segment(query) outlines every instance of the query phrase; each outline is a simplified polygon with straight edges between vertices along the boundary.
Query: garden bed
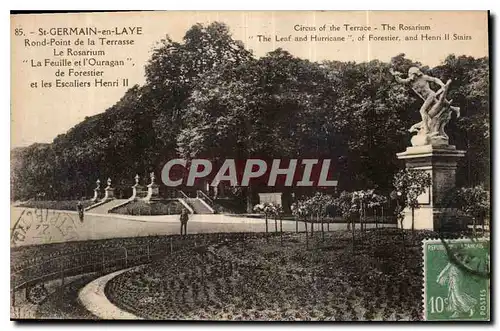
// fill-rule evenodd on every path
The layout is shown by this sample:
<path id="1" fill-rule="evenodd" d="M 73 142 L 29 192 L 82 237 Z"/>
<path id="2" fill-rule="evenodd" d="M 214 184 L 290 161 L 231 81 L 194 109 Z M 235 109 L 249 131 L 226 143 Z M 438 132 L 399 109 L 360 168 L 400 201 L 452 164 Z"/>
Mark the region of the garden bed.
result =
<path id="1" fill-rule="evenodd" d="M 309 238 L 309 249 L 305 249 L 306 234 L 284 234 L 282 244 L 279 237 L 259 238 L 222 245 L 213 245 L 172 255 L 161 262 L 119 275 L 107 285 L 106 294 L 110 300 L 123 309 L 143 318 L 154 319 L 182 320 L 186 319 L 205 320 L 414 320 L 421 320 L 422 261 L 421 240 L 433 234 L 419 230 L 413 237 L 407 231 L 404 249 L 400 230 L 380 229 L 357 233 L 354 251 L 350 232 L 342 231 L 326 233 L 324 243 L 319 232 L 313 239 Z"/>
<path id="2" fill-rule="evenodd" d="M 163 201 L 152 201 L 150 204 L 144 201 L 138 200 L 137 201 L 133 201 L 125 205 L 112 210 L 110 213 L 122 214 L 127 215 L 179 215 L 184 207 L 182 205 L 179 201 L 175 200 Z"/>
<path id="3" fill-rule="evenodd" d="M 44 281 L 61 278 L 63 274 L 59 271 L 64 267 L 64 276 L 66 277 L 92 271 L 107 272 L 164 258 L 166 254 L 183 250 L 208 243 L 225 242 L 229 240 L 242 240 L 246 237 L 258 237 L 264 235 L 260 233 L 205 233 L 203 234 L 192 234 L 185 236 L 176 235 L 164 236 L 154 236 L 127 238 L 119 238 L 38 245 L 16 247 L 11 249 L 11 286 L 24 288 L 28 285 L 34 285 Z M 125 260 L 125 248 L 127 257 L 127 264 Z"/>

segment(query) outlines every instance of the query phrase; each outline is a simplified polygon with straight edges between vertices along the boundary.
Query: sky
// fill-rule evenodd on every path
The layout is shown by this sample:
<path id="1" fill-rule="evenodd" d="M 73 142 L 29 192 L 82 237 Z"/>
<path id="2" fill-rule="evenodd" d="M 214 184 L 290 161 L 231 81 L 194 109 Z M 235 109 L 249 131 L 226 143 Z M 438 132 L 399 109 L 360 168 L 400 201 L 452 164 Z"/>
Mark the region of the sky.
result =
<path id="1" fill-rule="evenodd" d="M 224 22 L 228 25 L 234 39 L 241 40 L 258 58 L 279 47 L 287 50 L 295 56 L 313 61 L 333 60 L 362 62 L 377 59 L 386 62 L 399 53 L 405 53 L 406 57 L 432 67 L 439 64 L 450 54 L 479 57 L 488 56 L 488 31 L 487 12 L 415 12 L 350 11 L 334 12 L 311 11 L 307 12 L 288 11 L 282 12 L 261 11 L 247 12 L 228 11 L 220 12 L 172 12 L 157 12 L 23 15 L 11 17 L 11 30 L 22 28 L 24 36 L 11 37 L 11 147 L 27 146 L 35 142 L 51 142 L 58 135 L 64 133 L 87 117 L 103 112 L 118 101 L 130 86 L 144 83 L 144 67 L 157 43 L 167 35 L 176 41 L 181 41 L 186 31 L 196 23 L 208 24 L 214 21 Z M 81 70 L 104 70 L 102 78 L 107 81 L 128 79 L 128 86 L 76 88 L 54 87 L 56 79 L 71 81 L 76 79 L 93 81 L 95 78 L 67 77 L 68 67 L 44 66 L 45 60 L 67 59 L 73 61 L 82 57 L 66 56 L 67 48 L 104 50 L 107 55 L 96 59 L 124 60 L 125 66 L 105 69 L 87 66 Z M 142 35 L 110 37 L 108 39 L 134 39 L 134 45 L 120 46 L 73 46 L 26 46 L 26 38 L 30 42 L 53 38 L 58 41 L 81 38 L 86 43 L 87 36 L 38 36 L 39 31 L 60 28 L 83 27 L 94 26 L 101 30 L 142 29 Z M 285 38 L 315 34 L 321 36 L 327 35 L 347 38 L 348 42 L 315 42 L 277 41 L 275 36 Z M 367 41 L 369 34 L 396 37 L 428 35 L 441 36 L 442 40 L 424 41 Z M 399 31 L 399 24 L 406 26 L 430 26 L 431 31 Z M 453 34 L 470 36 L 471 40 L 443 40 L 445 33 L 453 39 Z M 344 24 L 348 24 L 352 27 L 371 27 L 372 31 L 346 31 Z M 340 27 L 340 31 L 326 32 L 319 31 L 324 25 L 328 30 L 332 25 Z M 66 77 L 56 77 L 55 72 L 59 67 L 66 71 Z M 389 24 L 397 28 L 393 31 L 382 31 L 382 24 Z M 258 35 L 271 36 L 271 42 L 259 41 Z M 295 29 L 305 29 L 315 27 L 316 31 L 300 32 Z M 42 81 L 52 83 L 52 87 L 41 87 Z M 54 56 L 60 52 L 66 53 L 63 57 Z M 37 68 L 37 61 L 43 64 Z M 31 86 L 36 82 L 37 88 Z"/>

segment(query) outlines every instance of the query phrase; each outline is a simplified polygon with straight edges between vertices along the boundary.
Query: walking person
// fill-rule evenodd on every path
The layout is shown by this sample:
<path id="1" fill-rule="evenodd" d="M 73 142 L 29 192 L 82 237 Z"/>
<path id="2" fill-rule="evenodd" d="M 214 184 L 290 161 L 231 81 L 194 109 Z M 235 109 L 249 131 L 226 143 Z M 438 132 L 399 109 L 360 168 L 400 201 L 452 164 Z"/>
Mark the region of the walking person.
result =
<path id="1" fill-rule="evenodd" d="M 187 235 L 187 224 L 189 217 L 187 211 L 184 209 L 183 209 L 180 216 L 181 226 L 181 236 L 183 235 Z"/>
<path id="2" fill-rule="evenodd" d="M 80 221 L 83 223 L 84 219 L 84 209 L 83 205 L 81 201 L 78 201 L 77 208 L 78 213 Z"/>

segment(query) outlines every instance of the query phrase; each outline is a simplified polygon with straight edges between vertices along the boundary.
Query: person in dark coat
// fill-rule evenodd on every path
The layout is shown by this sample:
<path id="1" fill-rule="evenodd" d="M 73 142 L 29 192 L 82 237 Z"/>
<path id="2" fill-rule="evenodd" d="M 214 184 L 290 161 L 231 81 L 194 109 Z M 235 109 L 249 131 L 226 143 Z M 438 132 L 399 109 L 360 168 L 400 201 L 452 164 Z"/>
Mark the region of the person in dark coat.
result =
<path id="1" fill-rule="evenodd" d="M 77 208 L 78 213 L 80 221 L 83 223 L 84 219 L 84 209 L 83 205 L 81 201 L 78 201 Z"/>
<path id="2" fill-rule="evenodd" d="M 184 209 L 183 209 L 180 216 L 181 228 L 181 236 L 184 235 L 182 234 L 187 235 L 187 224 L 189 217 L 187 211 Z"/>

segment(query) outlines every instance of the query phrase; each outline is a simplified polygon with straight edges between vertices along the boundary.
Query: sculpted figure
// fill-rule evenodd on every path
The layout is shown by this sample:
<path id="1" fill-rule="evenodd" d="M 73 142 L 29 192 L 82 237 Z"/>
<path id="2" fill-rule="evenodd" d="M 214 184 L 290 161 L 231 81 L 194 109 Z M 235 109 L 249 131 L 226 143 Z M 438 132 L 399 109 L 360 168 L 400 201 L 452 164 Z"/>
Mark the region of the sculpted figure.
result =
<path id="1" fill-rule="evenodd" d="M 436 281 L 439 285 L 448 287 L 448 296 L 444 301 L 447 311 L 452 313 L 451 318 L 458 318 L 464 315 L 474 316 L 474 310 L 478 300 L 468 293 L 470 288 L 469 279 L 464 275 L 464 271 L 458 266 L 450 261 L 440 273 Z M 460 256 L 461 254 L 459 253 L 454 256 L 458 259 L 464 258 L 467 259 L 467 257 Z M 471 259 L 473 260 L 478 258 L 476 257 Z"/>
<path id="2" fill-rule="evenodd" d="M 421 122 L 415 124 L 408 130 L 411 132 L 417 132 L 417 135 L 412 138 L 412 145 L 415 146 L 431 144 L 434 145 L 448 145 L 448 137 L 444 130 L 444 128 L 451 118 L 451 113 L 455 112 L 458 118 L 460 115 L 460 107 L 451 106 L 452 100 L 447 100 L 446 98 L 451 80 L 448 80 L 445 85 L 440 79 L 423 74 L 417 67 L 411 67 L 408 72 L 408 78 L 404 79 L 399 76 L 403 75 L 390 69 L 390 72 L 395 78 L 398 83 L 409 84 L 414 92 L 424 101 L 419 111 L 422 119 Z M 436 83 L 440 86 L 439 90 L 435 91 L 430 87 L 430 82 Z"/>

